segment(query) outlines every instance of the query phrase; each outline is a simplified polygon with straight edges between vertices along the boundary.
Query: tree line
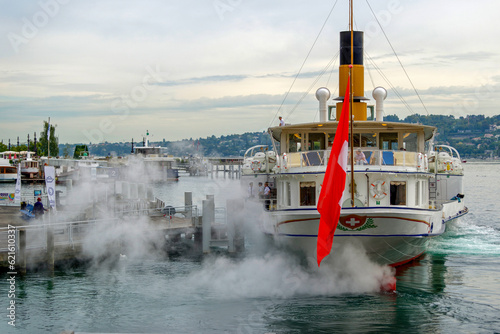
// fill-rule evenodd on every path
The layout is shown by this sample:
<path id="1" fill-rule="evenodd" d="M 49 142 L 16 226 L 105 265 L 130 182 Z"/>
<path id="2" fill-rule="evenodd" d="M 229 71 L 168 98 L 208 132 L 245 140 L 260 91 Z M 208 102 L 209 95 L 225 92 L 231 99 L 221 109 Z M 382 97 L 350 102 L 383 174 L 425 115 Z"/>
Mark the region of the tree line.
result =
<path id="1" fill-rule="evenodd" d="M 436 144 L 446 144 L 455 147 L 464 158 L 484 158 L 500 156 L 500 125 L 500 115 L 489 117 L 482 115 L 471 115 L 456 118 L 452 115 L 424 115 L 414 114 L 401 119 L 396 115 L 385 116 L 385 121 L 392 122 L 398 122 L 419 123 L 425 125 L 431 125 L 437 128 Z M 193 155 L 225 157 L 242 156 L 247 148 L 257 145 L 268 145 L 273 146 L 268 132 L 246 132 L 248 133 L 225 135 L 217 137 L 213 135 L 205 138 L 192 138 L 175 141 L 166 141 L 152 142 L 151 145 L 165 147 L 170 155 L 181 157 Z M 42 131 L 36 143 L 30 139 L 29 148 L 40 156 L 46 156 L 50 148 L 50 156 L 56 156 L 78 158 L 86 155 L 103 156 L 125 156 L 133 152 L 132 142 L 103 143 L 85 144 L 59 144 L 59 139 L 55 132 L 57 125 L 51 125 L 49 131 L 48 122 L 44 120 Z M 29 147 L 26 143 L 21 144 L 11 143 L 10 151 L 26 151 Z M 0 152 L 9 150 L 8 144 L 1 141 L 0 146 Z M 142 146 L 142 140 L 137 143 L 133 146 Z"/>

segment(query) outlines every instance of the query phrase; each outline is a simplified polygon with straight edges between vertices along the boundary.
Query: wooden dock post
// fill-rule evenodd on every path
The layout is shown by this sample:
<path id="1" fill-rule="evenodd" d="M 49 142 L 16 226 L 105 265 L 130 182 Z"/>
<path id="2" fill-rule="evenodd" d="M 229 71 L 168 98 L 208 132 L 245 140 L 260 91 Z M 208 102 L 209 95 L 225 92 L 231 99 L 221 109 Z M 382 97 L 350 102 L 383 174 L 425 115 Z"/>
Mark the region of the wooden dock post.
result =
<path id="1" fill-rule="evenodd" d="M 238 252 L 242 252 L 244 249 L 244 220 L 242 215 L 244 204 L 242 200 L 236 199 L 230 199 L 226 201 L 227 211 L 227 224 L 228 246 L 228 251 L 231 253 Z"/>
<path id="2" fill-rule="evenodd" d="M 122 182 L 122 193 L 123 199 L 130 199 L 130 186 L 129 182 L 124 182 L 126 181 Z"/>
<path id="3" fill-rule="evenodd" d="M 54 261 L 55 263 L 54 254 L 54 234 L 52 226 L 49 226 L 46 231 L 46 245 L 47 253 L 46 255 L 47 267 L 49 271 L 54 271 Z"/>
<path id="4" fill-rule="evenodd" d="M 68 179 L 65 183 L 66 189 L 68 193 L 72 191 L 73 187 L 73 181 L 72 179 Z"/>
<path id="5" fill-rule="evenodd" d="M 19 236 L 18 253 L 17 255 L 18 259 L 17 263 L 21 274 L 26 274 L 27 263 L 26 244 L 26 230 L 24 229 L 19 229 Z"/>
<path id="6" fill-rule="evenodd" d="M 185 206 L 187 207 L 191 207 L 192 205 L 192 192 L 185 192 L 184 196 L 185 198 Z"/>
<path id="7" fill-rule="evenodd" d="M 192 219 L 192 192 L 185 192 L 184 196 L 185 198 L 185 204 L 186 218 Z"/>
<path id="8" fill-rule="evenodd" d="M 207 199 L 202 201 L 203 208 L 202 219 L 202 241 L 203 253 L 206 254 L 210 253 L 211 228 L 212 224 L 215 220 L 215 210 L 214 197 L 208 197 L 214 195 L 207 195 Z"/>

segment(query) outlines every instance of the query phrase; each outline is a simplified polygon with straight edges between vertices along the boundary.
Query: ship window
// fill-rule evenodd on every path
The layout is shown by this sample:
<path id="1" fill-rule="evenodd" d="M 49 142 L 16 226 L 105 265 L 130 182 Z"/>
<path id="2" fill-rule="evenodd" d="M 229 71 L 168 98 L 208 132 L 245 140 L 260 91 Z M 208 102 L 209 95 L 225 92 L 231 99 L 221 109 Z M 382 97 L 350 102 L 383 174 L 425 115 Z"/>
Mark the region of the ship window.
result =
<path id="1" fill-rule="evenodd" d="M 380 146 L 379 148 L 383 150 L 398 150 L 398 134 L 396 133 L 380 133 Z"/>
<path id="2" fill-rule="evenodd" d="M 417 133 L 405 133 L 403 136 L 404 147 L 407 151 L 416 152 L 417 152 Z"/>
<path id="3" fill-rule="evenodd" d="M 376 134 L 372 133 L 367 133 L 363 134 L 360 134 L 361 140 L 361 147 L 377 147 L 377 139 Z"/>
<path id="4" fill-rule="evenodd" d="M 352 138 L 353 140 L 353 147 L 360 147 L 360 135 L 358 134 L 353 134 Z"/>
<path id="5" fill-rule="evenodd" d="M 302 138 L 301 134 L 294 133 L 296 134 L 289 134 L 289 152 L 300 152 L 301 150 L 301 142 Z"/>
<path id="6" fill-rule="evenodd" d="M 316 205 L 316 183 L 314 182 L 300 182 L 300 205 L 303 206 L 312 206 Z"/>
<path id="7" fill-rule="evenodd" d="M 332 133 L 328 133 L 327 136 L 328 148 L 331 148 L 333 144 L 334 138 L 335 135 Z"/>
<path id="8" fill-rule="evenodd" d="M 398 181 L 391 181 L 390 184 L 390 204 L 393 205 L 406 205 L 406 182 Z"/>
<path id="9" fill-rule="evenodd" d="M 324 150 L 325 148 L 325 134 L 323 133 L 309 133 L 308 151 L 309 150 Z"/>

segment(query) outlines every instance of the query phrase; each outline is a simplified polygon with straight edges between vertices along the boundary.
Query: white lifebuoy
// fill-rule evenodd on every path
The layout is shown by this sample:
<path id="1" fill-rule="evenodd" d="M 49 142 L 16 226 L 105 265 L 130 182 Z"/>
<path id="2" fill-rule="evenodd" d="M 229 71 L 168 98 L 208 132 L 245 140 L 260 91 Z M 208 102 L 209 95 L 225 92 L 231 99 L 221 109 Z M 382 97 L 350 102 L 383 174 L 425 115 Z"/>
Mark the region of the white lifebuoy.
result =
<path id="1" fill-rule="evenodd" d="M 447 172 L 452 172 L 453 170 L 453 162 L 450 160 L 448 160 L 443 162 L 444 164 L 444 170 Z"/>
<path id="2" fill-rule="evenodd" d="M 385 183 L 387 183 L 383 180 L 376 180 L 370 184 L 370 193 L 371 197 L 378 200 L 382 199 L 387 195 Z"/>

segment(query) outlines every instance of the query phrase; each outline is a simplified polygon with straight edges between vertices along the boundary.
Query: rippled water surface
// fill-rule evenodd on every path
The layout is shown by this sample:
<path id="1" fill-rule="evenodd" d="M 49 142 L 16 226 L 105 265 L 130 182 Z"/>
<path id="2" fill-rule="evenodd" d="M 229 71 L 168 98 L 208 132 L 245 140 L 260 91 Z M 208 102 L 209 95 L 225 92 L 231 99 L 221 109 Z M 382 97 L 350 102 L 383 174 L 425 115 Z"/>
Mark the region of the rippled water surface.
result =
<path id="1" fill-rule="evenodd" d="M 29 273 L 24 277 L 16 277 L 16 328 L 7 325 L 6 311 L 1 311 L 0 333 L 57 333 L 70 329 L 78 332 L 137 333 L 304 333 L 365 333 L 369 332 L 446 333 L 485 333 L 500 332 L 500 213 L 496 201 L 499 185 L 500 164 L 479 164 L 466 163 L 465 199 L 471 212 L 449 228 L 445 234 L 432 240 L 428 251 L 420 260 L 397 270 L 397 293 L 385 294 L 373 291 L 373 282 L 384 268 L 367 267 L 363 262 L 356 263 L 358 254 L 347 254 L 348 270 L 340 272 L 334 268 L 325 268 L 326 272 L 318 272 L 306 267 L 291 255 L 276 251 L 266 251 L 258 241 L 249 241 L 248 251 L 242 256 L 230 258 L 222 254 L 209 256 L 203 259 L 179 257 L 162 260 L 155 258 L 124 258 L 112 266 L 94 266 L 59 270 L 52 275 L 45 272 Z M 235 196 L 238 187 L 236 181 L 184 177 L 177 183 L 156 186 L 157 195 L 175 206 L 184 204 L 184 191 L 193 191 L 194 202 L 199 204 L 206 194 L 215 194 L 219 205 L 223 205 L 223 199 Z M 8 306 L 6 275 L 1 274 L 0 311 Z"/>

